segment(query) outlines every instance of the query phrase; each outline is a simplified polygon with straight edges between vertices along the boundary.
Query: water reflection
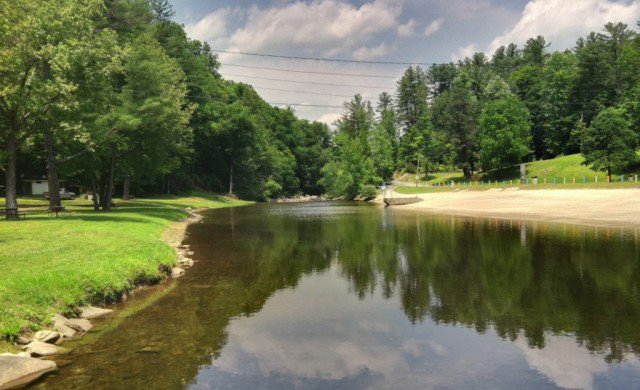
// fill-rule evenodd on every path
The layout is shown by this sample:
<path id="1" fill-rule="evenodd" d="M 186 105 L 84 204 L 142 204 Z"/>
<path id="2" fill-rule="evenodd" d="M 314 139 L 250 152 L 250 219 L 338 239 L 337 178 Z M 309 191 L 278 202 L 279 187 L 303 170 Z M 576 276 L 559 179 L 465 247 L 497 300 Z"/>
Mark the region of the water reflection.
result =
<path id="1" fill-rule="evenodd" d="M 637 231 L 629 230 L 441 216 L 349 204 L 322 203 L 302 205 L 266 205 L 230 210 L 211 211 L 204 223 L 193 226 L 188 240 L 196 254 L 197 265 L 173 291 L 151 307 L 130 317 L 121 328 L 73 351 L 74 364 L 43 384 L 50 388 L 66 388 L 90 379 L 92 388 L 327 388 L 438 388 L 442 387 L 505 388 L 640 388 L 640 365 L 636 356 L 640 347 L 640 303 Z M 151 346 L 152 354 L 139 352 Z"/>

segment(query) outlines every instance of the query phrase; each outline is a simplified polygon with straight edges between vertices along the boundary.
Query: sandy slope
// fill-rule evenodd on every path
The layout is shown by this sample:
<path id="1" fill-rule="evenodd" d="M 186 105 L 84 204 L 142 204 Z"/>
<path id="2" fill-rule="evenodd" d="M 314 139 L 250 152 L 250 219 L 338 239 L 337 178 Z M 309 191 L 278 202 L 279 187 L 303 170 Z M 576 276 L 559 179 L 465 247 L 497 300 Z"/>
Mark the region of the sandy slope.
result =
<path id="1" fill-rule="evenodd" d="M 494 189 L 483 191 L 467 191 L 417 194 L 424 201 L 408 206 L 393 206 L 398 208 L 464 215 L 538 220 L 599 225 L 640 226 L 640 189 L 615 189 L 607 190 L 581 189 L 573 190 L 563 189 L 526 191 L 511 188 L 506 190 Z M 382 197 L 378 197 L 375 202 L 382 203 Z M 406 195 L 394 194 L 393 196 L 407 196 L 412 197 L 415 195 Z"/>

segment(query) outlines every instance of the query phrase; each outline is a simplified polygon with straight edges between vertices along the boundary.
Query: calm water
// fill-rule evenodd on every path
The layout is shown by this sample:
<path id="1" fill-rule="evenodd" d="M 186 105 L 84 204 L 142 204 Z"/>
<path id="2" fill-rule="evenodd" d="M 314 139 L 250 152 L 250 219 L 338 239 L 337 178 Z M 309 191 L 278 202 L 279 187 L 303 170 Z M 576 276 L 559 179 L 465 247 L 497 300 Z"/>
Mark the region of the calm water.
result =
<path id="1" fill-rule="evenodd" d="M 292 205 L 264 205 L 208 212 L 204 222 L 191 227 L 188 243 L 195 252 L 196 267 L 176 283 L 134 299 L 73 350 L 69 358 L 73 363 L 35 387 L 58 389 L 173 389 L 410 388 L 640 388 L 640 262 L 636 231 L 437 216 L 347 203 L 317 203 Z M 129 308 L 149 306 L 132 314 Z"/>

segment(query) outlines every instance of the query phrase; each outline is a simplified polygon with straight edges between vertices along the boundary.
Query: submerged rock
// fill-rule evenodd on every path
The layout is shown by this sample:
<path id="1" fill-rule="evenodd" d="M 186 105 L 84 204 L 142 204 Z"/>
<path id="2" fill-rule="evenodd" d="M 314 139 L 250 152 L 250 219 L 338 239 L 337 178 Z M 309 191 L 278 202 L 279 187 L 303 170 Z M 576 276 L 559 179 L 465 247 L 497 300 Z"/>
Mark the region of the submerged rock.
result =
<path id="1" fill-rule="evenodd" d="M 53 344 L 57 342 L 62 336 L 59 332 L 47 330 L 43 330 L 35 333 L 34 338 L 34 340 L 46 343 L 50 343 Z"/>
<path id="2" fill-rule="evenodd" d="M 93 325 L 89 320 L 85 319 L 68 319 L 65 323 L 65 325 L 77 331 L 82 332 L 87 332 L 93 328 Z"/>
<path id="3" fill-rule="evenodd" d="M 106 315 L 113 312 L 113 310 L 94 307 L 93 306 L 90 306 L 86 307 L 82 307 L 80 317 L 84 319 L 90 319 Z"/>
<path id="4" fill-rule="evenodd" d="M 184 275 L 185 274 L 185 270 L 181 268 L 176 267 L 171 269 L 171 277 L 174 278 L 178 278 Z"/>
<path id="5" fill-rule="evenodd" d="M 25 351 L 33 356 L 49 356 L 53 355 L 66 353 L 68 350 L 64 348 L 54 345 L 38 341 L 34 341 L 25 347 Z"/>
<path id="6" fill-rule="evenodd" d="M 28 357 L 12 356 L 0 356 L 0 390 L 11 389 L 21 387 L 37 379 L 46 373 L 57 370 L 56 362 L 51 361 L 41 360 Z"/>

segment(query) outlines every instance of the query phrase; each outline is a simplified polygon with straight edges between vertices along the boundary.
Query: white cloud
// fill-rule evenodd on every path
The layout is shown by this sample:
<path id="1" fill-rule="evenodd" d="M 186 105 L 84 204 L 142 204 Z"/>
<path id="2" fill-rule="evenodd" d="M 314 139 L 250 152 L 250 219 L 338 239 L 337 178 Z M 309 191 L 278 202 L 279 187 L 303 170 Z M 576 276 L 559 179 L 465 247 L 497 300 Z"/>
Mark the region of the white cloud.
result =
<path id="1" fill-rule="evenodd" d="M 470 44 L 470 45 L 460 48 L 454 53 L 452 54 L 451 59 L 454 62 L 458 62 L 456 61 L 462 60 L 467 57 L 471 57 L 474 53 L 478 51 L 476 44 Z"/>
<path id="2" fill-rule="evenodd" d="M 397 34 L 401 37 L 406 38 L 415 35 L 416 21 L 415 19 L 411 19 L 405 24 L 399 25 L 397 29 Z"/>
<path id="3" fill-rule="evenodd" d="M 339 0 L 316 0 L 309 3 L 299 1 L 278 7 L 263 9 L 253 6 L 249 12 L 245 26 L 237 30 L 231 37 L 231 47 L 237 50 L 250 51 L 277 52 L 285 49 L 300 51 L 323 56 L 349 53 L 352 49 L 367 44 L 378 34 L 397 27 L 402 8 L 402 2 L 398 0 L 387 1 L 383 0 L 375 0 L 358 7 Z"/>
<path id="4" fill-rule="evenodd" d="M 563 388 L 591 390 L 594 386 L 594 377 L 598 374 L 606 373 L 609 368 L 602 354 L 592 353 L 577 343 L 574 337 L 548 335 L 546 339 L 546 345 L 544 349 L 535 349 L 528 346 L 525 337 L 520 337 L 516 340 L 515 344 L 522 352 L 529 365 L 550 379 L 558 386 Z M 638 359 L 633 354 L 626 354 L 625 357 L 628 363 L 633 367 L 637 366 Z"/>
<path id="5" fill-rule="evenodd" d="M 391 47 L 384 43 L 374 47 L 362 47 L 358 49 L 353 52 L 352 57 L 356 60 L 364 61 L 382 57 L 388 54 L 392 51 Z"/>
<path id="6" fill-rule="evenodd" d="M 633 26 L 640 15 L 640 3 L 636 1 L 632 2 L 605 0 L 577 0 L 573 1 L 561 0 L 532 0 L 526 6 L 519 21 L 508 31 L 494 39 L 487 50 L 491 53 L 501 45 L 512 43 L 522 44 L 529 38 L 542 35 L 546 38 L 547 42 L 551 42 L 553 49 L 559 50 L 572 47 L 578 37 L 583 36 L 592 31 L 600 31 L 607 22 L 623 22 Z"/>
<path id="7" fill-rule="evenodd" d="M 227 8 L 221 8 L 209 14 L 194 24 L 187 24 L 185 27 L 187 34 L 191 37 L 198 40 L 210 42 L 226 36 L 227 34 L 227 21 L 235 12 L 234 10 Z"/>
<path id="8" fill-rule="evenodd" d="M 429 36 L 435 33 L 440 30 L 444 23 L 444 19 L 442 18 L 438 18 L 430 23 L 425 30 L 424 34 L 425 36 Z"/>
<path id="9" fill-rule="evenodd" d="M 339 119 L 340 119 L 341 115 L 340 113 L 328 113 L 320 116 L 316 121 L 321 122 L 331 126 Z"/>

